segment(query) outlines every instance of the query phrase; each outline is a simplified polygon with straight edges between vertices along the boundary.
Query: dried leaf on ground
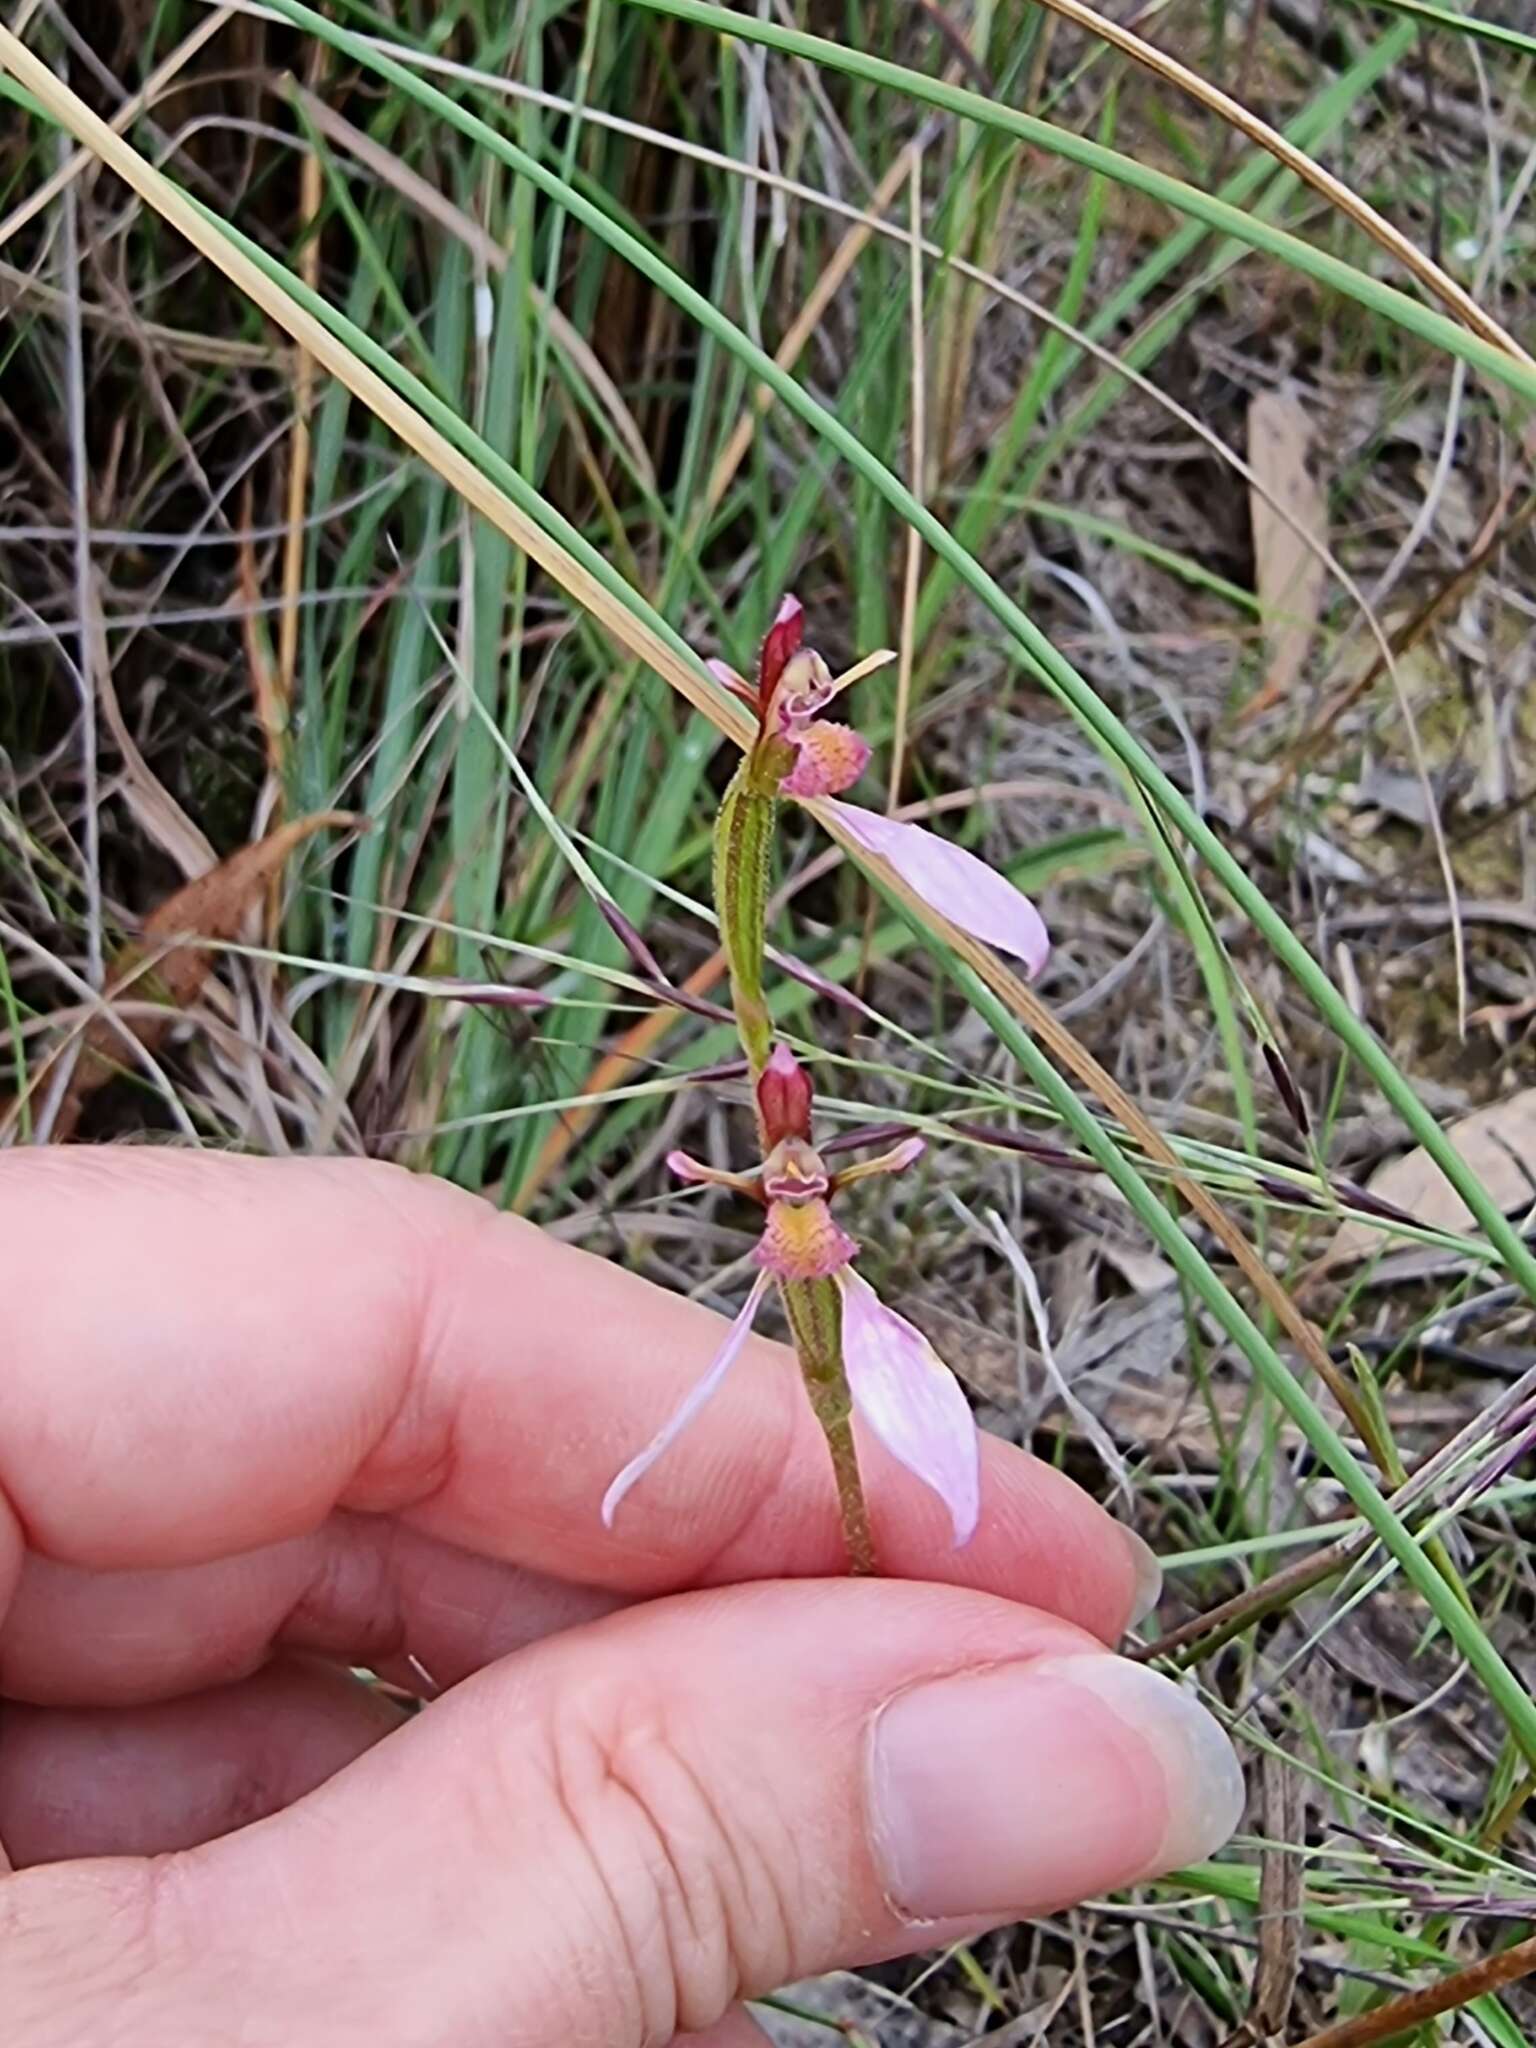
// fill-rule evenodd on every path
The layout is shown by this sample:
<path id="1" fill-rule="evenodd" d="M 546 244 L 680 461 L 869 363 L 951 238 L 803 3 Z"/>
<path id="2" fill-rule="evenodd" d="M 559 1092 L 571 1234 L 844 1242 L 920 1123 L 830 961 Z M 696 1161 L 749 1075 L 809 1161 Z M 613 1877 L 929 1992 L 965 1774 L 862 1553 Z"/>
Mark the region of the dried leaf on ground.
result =
<path id="1" fill-rule="evenodd" d="M 1536 1086 L 1470 1113 L 1448 1128 L 1447 1137 L 1506 1213 L 1536 1204 Z M 1366 1184 L 1373 1195 L 1432 1227 L 1460 1233 L 1476 1227 L 1470 1212 L 1421 1147 L 1380 1166 Z M 1329 1266 L 1370 1256 L 1387 1243 L 1402 1240 L 1389 1230 L 1352 1220 L 1339 1227 L 1324 1260 Z"/>
<path id="2" fill-rule="evenodd" d="M 1263 684 L 1244 712 L 1251 717 L 1285 699 L 1302 671 L 1315 634 L 1326 591 L 1327 571 L 1319 556 L 1305 545 L 1302 533 L 1327 546 L 1327 497 L 1310 468 L 1311 426 L 1305 409 L 1293 398 L 1268 391 L 1251 400 L 1248 416 L 1248 462 L 1262 488 L 1249 489 L 1256 588 L 1266 632 L 1267 667 Z"/>
<path id="3" fill-rule="evenodd" d="M 165 1004 L 164 1015 L 123 1017 L 121 1026 L 150 1051 L 163 1040 L 179 1013 L 195 999 L 217 958 L 208 943 L 235 938 L 248 912 L 295 848 L 322 828 L 358 828 L 368 821 L 353 813 L 330 810 L 292 821 L 239 851 L 173 893 L 146 918 L 141 938 L 123 947 L 110 963 L 106 979 L 107 999 L 118 993 L 132 1000 Z M 59 1143 L 72 1135 L 90 1094 L 123 1069 L 126 1053 L 122 1032 L 99 1014 L 84 1029 L 79 1059 L 53 1123 L 52 1138 Z"/>

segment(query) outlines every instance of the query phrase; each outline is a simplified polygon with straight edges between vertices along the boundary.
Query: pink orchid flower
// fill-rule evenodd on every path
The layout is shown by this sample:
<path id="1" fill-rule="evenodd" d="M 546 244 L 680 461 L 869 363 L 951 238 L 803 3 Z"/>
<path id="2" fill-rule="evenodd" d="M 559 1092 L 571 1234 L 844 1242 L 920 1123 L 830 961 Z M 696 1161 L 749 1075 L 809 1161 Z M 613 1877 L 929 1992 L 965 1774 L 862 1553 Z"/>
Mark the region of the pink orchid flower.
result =
<path id="1" fill-rule="evenodd" d="M 803 646 L 803 607 L 793 595 L 784 598 L 761 648 L 756 688 L 721 661 L 707 663 L 717 680 L 754 711 L 762 735 L 783 742 L 792 752 L 792 765 L 778 785 L 783 796 L 808 799 L 838 797 L 858 780 L 871 757 L 868 743 L 849 727 L 819 718 L 819 713 L 850 685 L 895 658 L 883 649 L 836 678 L 818 653 Z M 917 896 L 963 931 L 1021 960 L 1031 978 L 1040 972 L 1049 954 L 1050 940 L 1040 913 L 1020 891 L 971 853 L 925 828 L 841 801 L 831 806 L 857 846 L 886 859 Z"/>
<path id="2" fill-rule="evenodd" d="M 843 1359 L 855 1412 L 900 1463 L 939 1495 L 949 1510 L 956 1547 L 966 1544 L 976 1529 L 979 1511 L 979 1448 L 975 1420 L 960 1385 L 919 1330 L 886 1305 L 851 1266 L 859 1247 L 831 1214 L 829 1198 L 857 1180 L 905 1169 L 922 1153 L 923 1139 L 910 1136 L 886 1152 L 838 1171 L 829 1170 L 811 1142 L 811 1090 L 807 1076 L 787 1047 L 776 1044 L 756 1087 L 758 1110 L 769 1152 L 757 1174 L 728 1174 L 675 1151 L 667 1162 L 682 1181 L 726 1186 L 763 1204 L 766 1222 L 755 1255 L 760 1271 L 711 1365 L 672 1416 L 611 1484 L 602 1503 L 602 1521 L 611 1528 L 621 1501 L 682 1434 L 722 1383 L 743 1350 L 770 1281 L 834 1277 L 841 1297 Z"/>

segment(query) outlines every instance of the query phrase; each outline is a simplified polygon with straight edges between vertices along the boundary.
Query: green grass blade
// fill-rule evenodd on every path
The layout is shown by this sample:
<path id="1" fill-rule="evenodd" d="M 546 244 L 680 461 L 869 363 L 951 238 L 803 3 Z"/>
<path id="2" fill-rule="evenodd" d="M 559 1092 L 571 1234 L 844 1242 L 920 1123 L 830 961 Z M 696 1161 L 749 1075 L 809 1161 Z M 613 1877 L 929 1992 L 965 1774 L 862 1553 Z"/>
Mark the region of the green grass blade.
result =
<path id="1" fill-rule="evenodd" d="M 1283 262 L 1475 367 L 1527 400 L 1536 402 L 1536 362 L 1513 356 L 1397 288 L 1381 283 L 1346 261 L 1181 180 L 1056 125 L 993 102 L 975 92 L 838 43 L 719 7 L 710 0 L 626 0 L 626 4 L 648 8 L 887 86 L 960 117 L 1001 130 L 1026 143 L 1109 178 Z M 277 12 L 290 13 L 290 0 L 282 0 Z"/>
<path id="2" fill-rule="evenodd" d="M 1387 10 L 1427 24 L 1478 38 L 1493 44 L 1513 49 L 1525 55 L 1536 56 L 1536 36 L 1517 29 L 1490 22 L 1471 14 L 1464 14 L 1447 7 L 1429 4 L 1429 0 L 1353 0 L 1357 6 L 1369 6 Z"/>

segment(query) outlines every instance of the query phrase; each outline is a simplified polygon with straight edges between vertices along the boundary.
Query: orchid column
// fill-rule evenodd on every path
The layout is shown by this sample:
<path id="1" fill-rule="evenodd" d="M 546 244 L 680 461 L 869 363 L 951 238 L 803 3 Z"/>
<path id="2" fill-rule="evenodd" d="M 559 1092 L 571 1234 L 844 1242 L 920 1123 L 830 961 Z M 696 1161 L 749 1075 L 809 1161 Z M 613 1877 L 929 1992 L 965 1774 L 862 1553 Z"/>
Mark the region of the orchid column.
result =
<path id="1" fill-rule="evenodd" d="M 765 1222 L 756 1254 L 759 1274 L 709 1371 L 653 1440 L 615 1479 L 602 1504 L 610 1526 L 624 1496 L 691 1421 L 740 1355 L 769 1283 L 779 1287 L 810 1403 L 829 1445 L 851 1572 L 868 1574 L 877 1568 L 852 1425 L 856 1414 L 898 1460 L 936 1492 L 949 1510 L 956 1545 L 969 1541 L 979 1514 L 979 1453 L 974 1420 L 960 1386 L 917 1329 L 886 1306 L 851 1266 L 859 1247 L 831 1214 L 830 1199 L 855 1180 L 908 1167 L 924 1149 L 917 1136 L 876 1157 L 833 1173 L 814 1148 L 810 1080 L 787 1046 L 775 1044 L 764 986 L 766 905 L 774 830 L 780 798 L 835 798 L 861 776 L 871 750 L 857 732 L 819 716 L 838 693 L 893 658 L 877 653 L 836 679 L 818 653 L 802 646 L 803 610 L 786 597 L 762 648 L 755 687 L 714 661 L 715 676 L 753 710 L 758 733 L 721 805 L 715 833 L 714 888 L 736 1019 L 752 1079 L 761 1164 L 754 1173 L 727 1173 L 675 1152 L 668 1163 L 684 1181 L 722 1184 L 761 1203 Z M 908 887 L 952 921 L 1038 970 L 1049 951 L 1044 925 L 1031 904 L 974 856 L 916 826 L 841 803 L 836 808 L 860 847 L 886 858 Z"/>

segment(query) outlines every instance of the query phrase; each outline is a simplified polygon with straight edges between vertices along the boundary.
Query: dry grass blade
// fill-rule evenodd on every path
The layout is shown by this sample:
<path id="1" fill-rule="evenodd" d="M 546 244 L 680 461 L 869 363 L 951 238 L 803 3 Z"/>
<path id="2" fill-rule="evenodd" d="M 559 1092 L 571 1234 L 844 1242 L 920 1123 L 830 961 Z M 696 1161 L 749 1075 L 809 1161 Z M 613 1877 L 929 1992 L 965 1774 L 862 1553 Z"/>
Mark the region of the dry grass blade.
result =
<path id="1" fill-rule="evenodd" d="M 304 509 L 307 498 L 312 449 L 310 423 L 314 391 L 314 361 L 307 351 L 299 351 L 295 365 L 294 420 L 286 493 L 287 532 L 283 543 L 282 592 L 276 677 L 277 707 L 285 724 L 292 701 L 299 653 L 299 600 L 304 558 Z M 315 151 L 305 153 L 301 166 L 300 215 L 305 237 L 300 259 L 302 277 L 312 289 L 318 288 L 320 275 L 320 243 L 318 229 L 323 191 L 322 168 Z M 313 70 L 319 76 L 329 59 L 325 45 L 315 44 Z"/>
<path id="2" fill-rule="evenodd" d="M 264 627 L 262 596 L 254 545 L 247 537 L 239 544 L 237 577 L 243 609 L 242 632 L 256 719 L 263 735 L 268 765 L 268 787 L 275 801 L 281 801 L 283 750 L 287 721 L 287 699 Z M 244 494 L 243 526 L 249 531 L 252 520 L 252 497 L 248 486 Z"/>
<path id="3" fill-rule="evenodd" d="M 1374 2048 L 1374 2044 L 1406 2035 L 1442 2014 L 1455 2011 L 1536 1971 L 1536 1936 L 1456 1972 L 1432 1986 L 1393 1999 L 1367 2013 L 1309 2036 L 1298 2048 Z"/>
<path id="4" fill-rule="evenodd" d="M 1299 1779 L 1284 1753 L 1266 1750 L 1261 1767 L 1261 1793 L 1264 1845 L 1261 1856 L 1259 1912 L 1259 1952 L 1245 2032 L 1254 2040 L 1283 2039 L 1287 2032 L 1300 1966 L 1304 1824 Z"/>
<path id="5" fill-rule="evenodd" d="M 217 863 L 214 849 L 203 832 L 152 771 L 125 720 L 116 694 L 98 602 L 92 607 L 93 677 L 102 717 L 120 758 L 119 784 L 125 803 L 149 840 L 172 859 L 187 880 L 207 872 Z"/>
<path id="6" fill-rule="evenodd" d="M 911 237 L 909 247 L 909 318 L 911 361 L 909 472 L 913 496 L 922 499 L 927 458 L 926 339 L 924 312 L 922 216 L 922 150 L 911 150 L 909 197 Z M 909 527 L 906 537 L 893 737 L 887 796 L 887 811 L 894 811 L 899 802 L 907 736 L 912 678 L 916 654 L 916 623 L 922 552 L 921 539 L 915 528 Z"/>
<path id="7" fill-rule="evenodd" d="M 293 83 L 291 94 L 315 130 L 349 155 L 421 213 L 463 243 L 486 269 L 499 275 L 506 267 L 509 256 L 500 242 L 427 180 L 333 109 L 309 88 Z M 530 280 L 529 296 L 559 346 L 577 368 L 600 401 L 637 472 L 648 489 L 655 491 L 656 481 L 651 456 L 632 413 L 590 344 L 536 281 Z"/>
<path id="8" fill-rule="evenodd" d="M 1079 0 L 1041 0 L 1041 4 L 1116 48 L 1194 98 L 1280 162 L 1343 213 L 1406 268 L 1426 290 L 1475 333 L 1518 360 L 1529 363 L 1533 359 L 1478 302 L 1410 239 L 1339 179 L 1218 86 Z"/>
<path id="9" fill-rule="evenodd" d="M 145 921 L 141 938 L 125 947 L 110 962 L 104 999 L 107 1003 L 133 989 L 164 1007 L 136 1010 L 129 1028 L 141 1047 L 152 1052 L 203 987 L 216 961 L 210 943 L 236 938 L 246 916 L 297 846 L 322 829 L 364 827 L 368 821 L 348 812 L 322 812 L 291 822 L 238 852 L 172 894 Z M 78 1061 L 58 1104 L 52 1130 L 53 1142 L 64 1142 L 71 1136 L 92 1093 L 121 1072 L 121 1062 L 112 1056 L 120 1035 L 113 1021 L 98 1012 L 84 1025 Z M 30 1086 L 35 1094 L 63 1047 L 34 1070 Z"/>
<path id="10" fill-rule="evenodd" d="M 272 346 L 221 336 L 201 334 L 143 319 L 117 306 L 88 303 L 81 307 L 82 319 L 93 328 L 130 339 L 187 363 L 238 368 L 273 369 L 279 367 L 279 355 Z M 67 294 L 12 264 L 0 261 L 0 318 L 9 318 L 13 306 L 29 300 L 56 317 L 67 310 Z"/>
<path id="11" fill-rule="evenodd" d="M 119 108 L 111 123 L 114 131 L 125 132 L 237 11 L 223 6 L 208 13 L 147 77 L 141 87 Z M 39 214 L 79 173 L 95 160 L 96 152 L 80 148 L 0 221 L 0 247 L 10 240 L 19 229 Z"/>

